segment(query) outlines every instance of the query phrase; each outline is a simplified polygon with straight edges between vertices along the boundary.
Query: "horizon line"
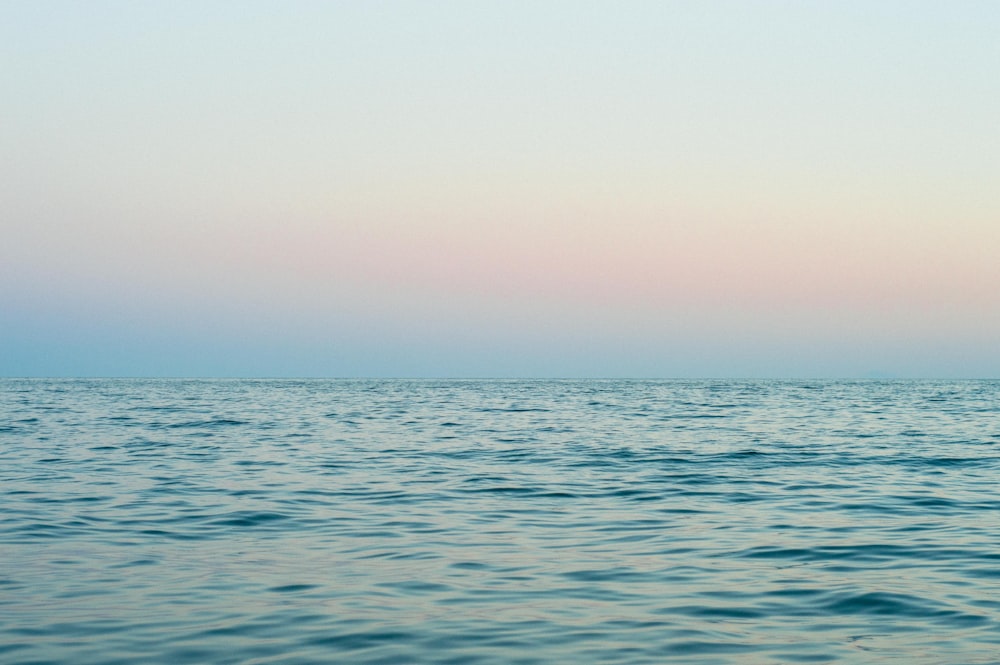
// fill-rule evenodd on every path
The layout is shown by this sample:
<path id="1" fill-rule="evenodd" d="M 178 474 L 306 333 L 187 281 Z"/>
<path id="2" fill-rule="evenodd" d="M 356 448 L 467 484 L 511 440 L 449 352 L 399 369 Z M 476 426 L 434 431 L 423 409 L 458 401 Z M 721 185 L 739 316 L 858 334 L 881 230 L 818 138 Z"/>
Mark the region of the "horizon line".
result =
<path id="1" fill-rule="evenodd" d="M 0 380 L 269 380 L 282 381 L 305 380 L 354 381 L 571 381 L 788 381 L 999 381 L 1000 377 L 957 377 L 937 376 L 911 377 L 889 376 L 785 376 L 771 377 L 749 376 L 704 376 L 700 377 L 609 376 L 376 376 L 357 375 L 353 376 L 323 376 L 319 375 L 299 376 L 266 375 L 252 376 L 226 375 L 22 375 L 0 375 Z"/>

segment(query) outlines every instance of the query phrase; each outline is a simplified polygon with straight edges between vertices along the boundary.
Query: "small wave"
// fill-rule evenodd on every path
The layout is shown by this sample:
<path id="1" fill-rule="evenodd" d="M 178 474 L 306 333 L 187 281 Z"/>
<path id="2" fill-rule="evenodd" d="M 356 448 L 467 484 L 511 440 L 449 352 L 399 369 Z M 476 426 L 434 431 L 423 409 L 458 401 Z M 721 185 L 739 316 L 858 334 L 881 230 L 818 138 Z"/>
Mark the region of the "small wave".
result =
<path id="1" fill-rule="evenodd" d="M 251 424 L 247 421 L 220 418 L 222 419 L 217 419 L 201 420 L 167 424 L 163 426 L 168 429 L 208 429 L 223 428 L 237 426 L 245 426 Z"/>
<path id="2" fill-rule="evenodd" d="M 844 592 L 832 594 L 830 598 L 822 607 L 825 612 L 838 616 L 851 615 L 905 617 L 934 620 L 940 622 L 965 625 L 978 624 L 987 621 L 986 617 L 954 610 L 920 597 L 908 594 L 887 592 L 870 592 L 856 593 Z"/>
<path id="3" fill-rule="evenodd" d="M 268 588 L 268 591 L 279 593 L 296 593 L 310 590 L 318 588 L 317 584 L 299 583 L 297 584 L 290 584 L 275 586 Z"/>
<path id="4" fill-rule="evenodd" d="M 250 528 L 276 524 L 290 520 L 291 516 L 286 514 L 277 512 L 255 511 L 238 511 L 221 517 L 216 517 L 211 523 L 216 526 Z"/>

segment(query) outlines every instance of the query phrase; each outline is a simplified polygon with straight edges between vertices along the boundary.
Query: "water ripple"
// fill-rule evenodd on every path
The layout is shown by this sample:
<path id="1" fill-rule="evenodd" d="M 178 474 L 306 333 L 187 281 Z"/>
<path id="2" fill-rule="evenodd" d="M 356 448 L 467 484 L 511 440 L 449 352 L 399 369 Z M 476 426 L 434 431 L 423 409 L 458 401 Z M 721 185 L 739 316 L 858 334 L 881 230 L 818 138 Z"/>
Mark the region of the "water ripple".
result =
<path id="1" fill-rule="evenodd" d="M 0 380 L 0 662 L 37 663 L 500 663 L 995 663 L 1000 649 L 1000 503 L 995 490 L 1000 461 L 1000 383 L 987 381 L 650 381 Z"/>

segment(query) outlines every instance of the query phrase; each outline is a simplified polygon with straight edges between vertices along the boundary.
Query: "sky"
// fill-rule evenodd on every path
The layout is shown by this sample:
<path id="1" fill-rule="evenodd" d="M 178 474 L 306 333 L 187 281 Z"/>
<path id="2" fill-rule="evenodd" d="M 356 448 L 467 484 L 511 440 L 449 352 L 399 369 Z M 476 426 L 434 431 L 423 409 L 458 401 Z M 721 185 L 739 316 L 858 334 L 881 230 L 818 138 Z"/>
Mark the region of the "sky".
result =
<path id="1" fill-rule="evenodd" d="M 497 1 L 413 2 L 0 0 L 0 376 L 659 377 L 853 377 L 998 378 L 1000 368 L 1000 3 L 989 1 Z"/>

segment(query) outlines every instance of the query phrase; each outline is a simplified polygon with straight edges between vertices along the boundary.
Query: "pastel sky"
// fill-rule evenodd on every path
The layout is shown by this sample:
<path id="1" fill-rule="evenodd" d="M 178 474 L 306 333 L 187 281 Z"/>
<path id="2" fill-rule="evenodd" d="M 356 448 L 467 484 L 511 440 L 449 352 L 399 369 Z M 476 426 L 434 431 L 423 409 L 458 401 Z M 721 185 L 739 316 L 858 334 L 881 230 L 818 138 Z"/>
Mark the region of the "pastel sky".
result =
<path id="1" fill-rule="evenodd" d="M 1000 3 L 965 1 L 521 2 L 35 1 L 6 0 L 0 11 L 0 376 L 1000 377 Z"/>

